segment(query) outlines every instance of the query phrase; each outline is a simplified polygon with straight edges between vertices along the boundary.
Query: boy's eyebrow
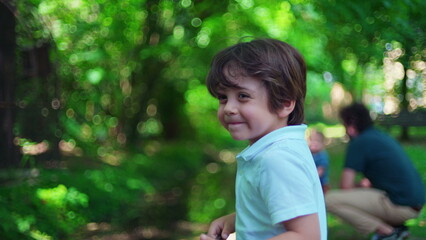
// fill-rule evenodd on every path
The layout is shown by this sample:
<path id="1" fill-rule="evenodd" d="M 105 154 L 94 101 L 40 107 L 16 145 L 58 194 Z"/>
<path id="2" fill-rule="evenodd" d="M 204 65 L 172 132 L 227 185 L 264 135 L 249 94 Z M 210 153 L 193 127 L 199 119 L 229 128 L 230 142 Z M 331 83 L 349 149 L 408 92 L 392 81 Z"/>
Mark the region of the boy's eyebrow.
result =
<path id="1" fill-rule="evenodd" d="M 224 90 L 228 88 L 241 89 L 245 89 L 239 85 L 240 84 L 235 83 L 224 85 L 226 84 L 220 83 L 219 83 L 216 89 L 219 90 Z"/>
<path id="2" fill-rule="evenodd" d="M 220 93 L 221 92 L 226 90 L 227 89 L 231 89 L 229 88 L 234 89 L 248 91 L 250 92 L 254 90 L 240 86 L 237 84 L 236 85 L 230 86 L 223 86 L 222 84 L 222 87 L 219 87 L 215 90 Z"/>

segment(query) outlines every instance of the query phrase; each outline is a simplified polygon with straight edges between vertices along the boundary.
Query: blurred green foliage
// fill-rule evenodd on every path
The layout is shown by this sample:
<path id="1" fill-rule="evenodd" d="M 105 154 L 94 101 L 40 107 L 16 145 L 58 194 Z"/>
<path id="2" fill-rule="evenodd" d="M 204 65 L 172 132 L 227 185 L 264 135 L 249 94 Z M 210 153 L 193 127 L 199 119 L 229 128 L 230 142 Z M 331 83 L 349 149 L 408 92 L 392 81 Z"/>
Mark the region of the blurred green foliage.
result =
<path id="1" fill-rule="evenodd" d="M 2 223 L 0 230 L 0 235 L 2 239 L 60 239 L 71 235 L 74 231 L 87 222 L 87 217 L 84 213 L 88 206 L 88 196 L 72 187 L 68 188 L 62 184 L 47 189 L 44 184 L 36 185 L 29 183 L 35 179 L 29 179 L 27 183 L 17 186 L 1 187 L 1 192 L 0 203 L 8 208 L 2 208 L 0 215 Z"/>
<path id="2" fill-rule="evenodd" d="M 347 2 L 298 0 L 284 1 L 249 0 L 225 1 L 220 4 L 214 1 L 168 0 L 77 1 L 45 0 L 16 1 L 15 5 L 19 13 L 17 27 L 19 83 L 16 95 L 18 108 L 15 135 L 37 142 L 47 140 L 53 150 L 60 141 L 73 142 L 75 152 L 105 159 L 105 152 L 137 145 L 149 139 L 213 141 L 226 146 L 226 133 L 218 128 L 215 118 L 215 100 L 209 96 L 203 84 L 212 56 L 219 50 L 241 40 L 245 41 L 255 37 L 269 37 L 281 39 L 295 46 L 305 57 L 308 67 L 308 92 L 306 100 L 306 119 L 308 123 L 323 121 L 336 124 L 336 110 L 353 99 L 365 101 L 377 113 L 399 112 L 401 108 L 424 108 L 424 80 L 425 18 L 421 11 L 426 7 L 424 1 L 408 0 L 404 2 L 378 1 L 357 3 Z M 46 130 L 42 134 L 35 130 L 34 123 Z M 41 53 L 48 54 L 49 58 L 37 58 Z M 397 65 L 404 66 L 401 74 Z M 47 69 L 41 74 L 37 68 Z"/>
<path id="3" fill-rule="evenodd" d="M 7 207 L 0 210 L 0 239 L 78 239 L 98 229 L 101 223 L 112 224 L 108 231 L 132 230 L 140 226 L 176 230 L 176 222 L 187 221 L 204 223 L 233 210 L 234 157 L 247 143 L 233 141 L 216 119 L 217 101 L 208 94 L 204 81 L 212 56 L 218 51 L 239 41 L 246 41 L 256 37 L 272 37 L 291 43 L 304 55 L 308 66 L 308 90 L 306 100 L 306 122 L 329 130 L 329 137 L 338 138 L 344 133 L 336 117 L 338 108 L 352 100 L 363 100 L 377 113 L 394 113 L 406 108 L 410 111 L 424 108 L 425 44 L 426 2 L 419 0 L 392 1 L 384 0 L 362 2 L 325 0 L 238 0 L 220 1 L 178 0 L 28 0 L 17 0 L 8 2 L 16 9 L 17 63 L 16 119 L 14 130 L 18 144 L 25 150 L 20 168 L 0 172 L 0 203 Z M 410 149 L 415 160 L 425 152 L 420 148 Z"/>
<path id="4" fill-rule="evenodd" d="M 4 206 L 0 211 L 0 239 L 77 239 L 84 237 L 86 225 L 90 223 L 108 223 L 114 226 L 112 230 L 131 230 L 140 226 L 153 226 L 163 229 L 173 229 L 172 225 L 181 220 L 185 219 L 190 207 L 186 202 L 191 202 L 190 197 L 193 187 L 192 183 L 201 165 L 209 159 L 199 149 L 183 144 L 158 146 L 157 152 L 148 157 L 142 154 L 132 154 L 119 166 L 112 166 L 100 163 L 88 163 L 89 159 L 73 158 L 65 160 L 71 164 L 64 169 L 46 169 L 40 168 L 29 170 L 10 170 L 0 172 L 1 185 L 0 190 L 0 203 Z"/>

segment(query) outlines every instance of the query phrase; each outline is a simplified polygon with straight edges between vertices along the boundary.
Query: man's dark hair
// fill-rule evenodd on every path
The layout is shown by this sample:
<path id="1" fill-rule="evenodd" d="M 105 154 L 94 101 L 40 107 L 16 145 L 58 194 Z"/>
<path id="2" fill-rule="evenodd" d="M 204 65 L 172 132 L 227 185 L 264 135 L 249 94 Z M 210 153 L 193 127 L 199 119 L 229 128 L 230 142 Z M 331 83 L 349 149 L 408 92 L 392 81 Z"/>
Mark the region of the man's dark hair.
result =
<path id="1" fill-rule="evenodd" d="M 340 110 L 340 117 L 342 120 L 345 126 L 352 125 L 356 128 L 359 133 L 363 132 L 366 129 L 373 125 L 373 122 L 370 116 L 369 110 L 361 103 L 354 103 L 350 105 L 345 107 Z"/>
<path id="2" fill-rule="evenodd" d="M 268 93 L 269 111 L 274 112 L 281 108 L 286 101 L 295 101 L 295 107 L 288 119 L 288 125 L 297 125 L 304 122 L 304 101 L 306 93 L 306 65 L 302 56 L 295 48 L 284 42 L 273 39 L 258 39 L 248 42 L 241 42 L 225 49 L 220 52 L 214 57 L 206 80 L 206 84 L 210 93 L 214 96 L 218 98 L 218 90 L 224 87 L 237 88 L 238 86 L 226 77 L 225 70 L 229 76 L 248 76 L 253 77 L 262 81 Z"/>

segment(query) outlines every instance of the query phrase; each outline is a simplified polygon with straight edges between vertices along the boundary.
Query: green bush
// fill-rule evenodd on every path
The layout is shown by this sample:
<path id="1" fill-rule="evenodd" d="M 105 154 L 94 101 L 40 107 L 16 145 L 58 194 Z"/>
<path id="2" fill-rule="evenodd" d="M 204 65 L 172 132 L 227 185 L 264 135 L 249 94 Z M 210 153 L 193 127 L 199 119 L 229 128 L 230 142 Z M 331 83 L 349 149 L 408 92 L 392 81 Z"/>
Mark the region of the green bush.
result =
<path id="1" fill-rule="evenodd" d="M 85 209 L 87 207 L 88 197 L 74 188 L 68 188 L 61 184 L 51 188 L 40 188 L 27 182 L 19 186 L 4 188 L 0 189 L 1 192 L 0 203 L 7 208 L 1 208 L 0 213 L 0 220 L 2 223 L 0 227 L 0 239 L 60 239 L 66 237 L 77 229 L 86 222 Z"/>
<path id="2" fill-rule="evenodd" d="M 69 167 L 65 169 L 46 169 L 40 168 L 31 171 L 38 172 L 29 178 L 16 174 L 11 185 L 0 184 L 0 203 L 7 208 L 0 208 L 0 239 L 77 239 L 84 233 L 84 226 L 91 222 L 100 223 L 107 223 L 112 227 L 111 231 L 118 230 L 131 230 L 140 226 L 154 226 L 160 229 L 170 228 L 178 221 L 187 218 L 187 204 L 194 180 L 204 163 L 208 160 L 202 149 L 191 144 L 173 144 L 165 145 L 157 143 L 153 143 L 155 147 L 149 156 L 138 153 L 128 154 L 123 158 L 118 166 L 112 166 L 98 161 L 79 158 L 73 158 L 67 159 Z M 9 172 L 22 170 L 16 169 Z"/>

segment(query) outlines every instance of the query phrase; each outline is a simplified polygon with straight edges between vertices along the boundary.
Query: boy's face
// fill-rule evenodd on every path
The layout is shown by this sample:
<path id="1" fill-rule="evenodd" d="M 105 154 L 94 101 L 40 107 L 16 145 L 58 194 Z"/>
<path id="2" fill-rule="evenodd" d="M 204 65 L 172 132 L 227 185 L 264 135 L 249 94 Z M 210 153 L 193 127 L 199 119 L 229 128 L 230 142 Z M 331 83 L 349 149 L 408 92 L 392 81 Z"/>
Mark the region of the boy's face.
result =
<path id="1" fill-rule="evenodd" d="M 221 123 L 230 133 L 233 138 L 237 140 L 249 140 L 250 144 L 252 144 L 265 135 L 274 130 L 278 129 L 287 125 L 287 120 L 288 116 L 283 116 L 282 114 L 270 112 L 268 104 L 268 93 L 261 81 L 255 78 L 238 74 L 235 76 L 231 76 L 224 71 L 226 76 L 234 82 L 237 86 L 236 88 L 225 87 L 218 90 L 219 94 L 218 98 L 220 103 L 218 111 L 218 117 Z"/>

